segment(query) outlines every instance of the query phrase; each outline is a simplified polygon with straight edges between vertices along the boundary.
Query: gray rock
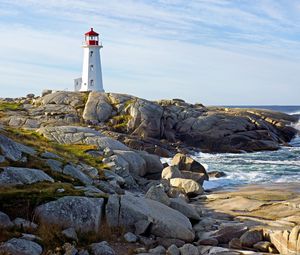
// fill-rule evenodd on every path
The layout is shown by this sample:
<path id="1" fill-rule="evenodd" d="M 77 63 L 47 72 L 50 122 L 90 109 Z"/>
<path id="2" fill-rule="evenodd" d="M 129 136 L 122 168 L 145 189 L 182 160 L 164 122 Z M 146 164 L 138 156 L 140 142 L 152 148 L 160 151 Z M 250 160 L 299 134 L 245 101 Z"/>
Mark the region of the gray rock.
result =
<path id="1" fill-rule="evenodd" d="M 123 158 L 129 165 L 129 172 L 139 176 L 143 176 L 147 174 L 146 164 L 145 160 L 137 153 L 133 151 L 126 151 L 114 150 L 114 153 L 119 156 Z"/>
<path id="2" fill-rule="evenodd" d="M 14 227 L 15 226 L 19 228 L 23 228 L 25 230 L 36 230 L 38 227 L 38 225 L 33 222 L 26 220 L 22 218 L 17 218 L 13 220 Z"/>
<path id="3" fill-rule="evenodd" d="M 90 245 L 91 251 L 92 251 L 92 255 L 116 255 L 115 251 L 110 247 L 106 241 L 105 241 L 98 243 L 94 243 Z"/>
<path id="4" fill-rule="evenodd" d="M 166 255 L 180 255 L 180 251 L 178 247 L 177 246 L 173 244 L 173 245 L 170 246 L 167 250 Z"/>
<path id="5" fill-rule="evenodd" d="M 80 180 L 83 184 L 87 185 L 91 185 L 93 182 L 93 181 L 90 177 L 86 175 L 81 171 L 81 167 L 80 166 L 76 166 L 73 164 L 67 164 L 63 169 L 63 173 L 70 176 L 74 177 L 76 179 Z"/>
<path id="6" fill-rule="evenodd" d="M 201 187 L 206 179 L 207 181 L 207 175 L 203 173 L 200 173 L 188 171 L 181 171 L 182 178 L 187 179 L 191 179 L 195 181 L 201 185 Z"/>
<path id="7" fill-rule="evenodd" d="M 20 255 L 38 255 L 42 254 L 42 247 L 38 244 L 34 242 L 25 239 L 19 238 L 14 238 L 4 243 L 0 246 L 0 252 L 5 252 L 9 254 Z"/>
<path id="8" fill-rule="evenodd" d="M 69 227 L 71 228 L 68 228 L 62 231 L 62 234 L 68 239 L 73 240 L 77 242 L 78 242 L 78 239 L 76 231 L 73 227 Z"/>
<path id="9" fill-rule="evenodd" d="M 162 246 L 158 246 L 152 249 L 149 249 L 149 253 L 151 254 L 160 255 L 164 255 L 166 253 L 166 249 Z"/>
<path id="10" fill-rule="evenodd" d="M 37 169 L 24 168 L 14 167 L 2 167 L 3 171 L 0 170 L 0 184 L 4 186 L 10 186 L 22 184 L 33 184 L 33 183 L 45 181 L 54 182 L 52 178 L 42 171 Z"/>
<path id="11" fill-rule="evenodd" d="M 159 202 L 164 204 L 168 206 L 170 206 L 171 201 L 170 200 L 166 193 L 165 194 L 164 187 L 161 185 L 156 185 L 158 186 L 154 186 L 150 187 L 150 188 L 145 195 L 145 198 L 151 199 Z"/>
<path id="12" fill-rule="evenodd" d="M 73 107 L 75 107 L 80 106 L 84 104 L 84 97 L 82 93 L 79 93 L 67 91 L 60 91 L 49 94 L 48 94 L 39 99 L 40 102 L 44 105 L 52 104 L 61 105 L 69 105 Z"/>
<path id="13" fill-rule="evenodd" d="M 130 105 L 128 111 L 131 117 L 127 125 L 132 134 L 137 135 L 144 137 L 148 137 L 159 138 L 161 137 L 162 130 L 162 126 L 161 121 L 163 114 L 163 108 L 159 105 L 153 102 L 137 98 L 135 98 Z"/>
<path id="14" fill-rule="evenodd" d="M 57 160 L 53 159 L 47 159 L 45 162 L 50 168 L 52 171 L 62 173 L 63 171 L 62 169 L 63 163 Z"/>
<path id="15" fill-rule="evenodd" d="M 41 154 L 42 159 L 43 158 L 50 159 L 63 159 L 61 157 L 54 153 L 50 152 L 47 152 L 47 151 Z"/>
<path id="16" fill-rule="evenodd" d="M 83 115 L 83 119 L 87 121 L 95 121 L 104 122 L 108 120 L 112 113 L 113 108 L 112 107 L 109 102 L 109 98 L 107 97 L 105 93 L 97 92 L 91 92 L 89 95 L 87 102 L 84 109 Z"/>
<path id="17" fill-rule="evenodd" d="M 104 169 L 102 172 L 103 173 L 106 180 L 111 181 L 116 181 L 120 186 L 121 184 L 121 186 L 125 184 L 125 182 L 124 178 L 123 178 L 117 174 L 112 171 Z"/>
<path id="18" fill-rule="evenodd" d="M 180 198 L 171 198 L 170 201 L 170 207 L 180 212 L 186 216 L 187 217 L 191 219 L 198 220 L 200 220 L 200 217 L 198 213 L 195 208 L 187 203 L 187 202 Z"/>
<path id="19" fill-rule="evenodd" d="M 198 183 L 191 179 L 176 178 L 172 178 L 171 180 L 170 178 L 170 185 L 177 188 L 181 189 L 183 191 L 188 195 L 199 195 L 204 193 L 203 189 Z"/>
<path id="20" fill-rule="evenodd" d="M 86 127 L 74 126 L 62 126 L 52 127 L 46 126 L 48 127 L 43 127 L 37 130 L 41 134 L 50 140 L 62 144 L 89 144 L 98 146 L 102 150 L 107 147 L 113 150 L 121 150 L 125 151 L 130 149 L 127 146 L 120 142 L 111 138 L 105 136 L 99 132 L 90 128 Z"/>
<path id="21" fill-rule="evenodd" d="M 263 235 L 262 231 L 258 230 L 250 230 L 246 232 L 240 237 L 240 239 L 242 246 L 251 248 L 253 245 L 261 241 L 263 241 Z"/>
<path id="22" fill-rule="evenodd" d="M 135 234 L 140 235 L 145 233 L 149 228 L 151 224 L 151 221 L 147 220 L 140 220 L 136 222 L 135 222 L 134 226 L 135 230 Z"/>
<path id="23" fill-rule="evenodd" d="M 161 173 L 163 169 L 163 166 L 160 160 L 160 157 L 156 155 L 150 154 L 144 151 L 137 151 L 140 156 L 145 160 L 146 164 L 146 168 L 147 174 Z"/>
<path id="24" fill-rule="evenodd" d="M 136 235 L 130 232 L 128 232 L 124 234 L 124 238 L 127 242 L 132 243 L 138 242 L 137 241 L 138 239 Z"/>
<path id="25" fill-rule="evenodd" d="M 0 211 L 0 229 L 5 229 L 10 228 L 14 225 L 13 224 L 10 219 L 8 215 Z"/>
<path id="26" fill-rule="evenodd" d="M 186 244 L 184 245 L 180 248 L 179 248 L 181 255 L 199 255 L 199 251 L 197 247 L 191 244 Z"/>
<path id="27" fill-rule="evenodd" d="M 237 224 L 239 225 L 226 226 L 221 228 L 212 235 L 210 237 L 217 239 L 219 243 L 224 244 L 226 244 L 234 238 L 240 238 L 248 229 L 248 227 L 242 224 Z"/>
<path id="28" fill-rule="evenodd" d="M 180 171 L 177 166 L 169 166 L 165 168 L 164 168 L 161 175 L 161 178 L 164 179 L 168 180 L 174 178 L 181 178 L 182 176 Z"/>
<path id="29" fill-rule="evenodd" d="M 168 238 L 175 238 L 190 241 L 194 239 L 194 235 L 190 221 L 182 214 L 156 201 L 139 197 L 136 197 L 129 195 L 118 196 L 114 195 L 110 196 L 106 208 L 106 213 L 107 221 L 110 226 L 123 226 L 129 230 L 134 230 L 135 223 L 141 220 L 148 220 L 152 222 L 151 227 L 151 233 L 157 236 Z"/>
<path id="30" fill-rule="evenodd" d="M 1 151 L 3 156 L 8 159 L 14 161 L 18 161 L 22 159 L 23 157 L 23 153 L 27 154 L 32 155 L 36 154 L 36 151 L 32 148 L 19 143 L 15 142 L 11 139 L 6 137 L 6 136 L 0 134 L 0 151 Z"/>
<path id="31" fill-rule="evenodd" d="M 104 207 L 104 200 L 101 198 L 93 198 L 70 196 L 66 196 L 60 199 L 42 205 L 36 208 L 35 212 L 38 218 L 42 223 L 49 224 L 56 224 L 65 228 L 74 227 L 76 231 L 83 232 L 90 232 L 88 231 L 98 232 L 100 229 L 101 220 L 103 207 Z"/>

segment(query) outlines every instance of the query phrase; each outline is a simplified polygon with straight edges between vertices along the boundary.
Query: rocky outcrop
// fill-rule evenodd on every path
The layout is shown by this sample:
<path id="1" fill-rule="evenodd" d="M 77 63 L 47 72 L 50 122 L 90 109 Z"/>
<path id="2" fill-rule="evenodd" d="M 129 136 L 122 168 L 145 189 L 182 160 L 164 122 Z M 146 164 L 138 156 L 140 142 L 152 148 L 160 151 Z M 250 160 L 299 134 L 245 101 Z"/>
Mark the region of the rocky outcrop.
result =
<path id="1" fill-rule="evenodd" d="M 158 140 L 163 139 L 169 143 L 180 142 L 183 146 L 187 145 L 199 148 L 203 151 L 216 152 L 234 152 L 268 150 L 278 149 L 280 144 L 288 142 L 297 132 L 290 124 L 298 121 L 298 118 L 283 113 L 254 109 L 233 109 L 218 107 L 211 107 L 207 108 L 199 104 L 189 104 L 179 99 L 154 102 L 128 95 L 112 93 L 105 93 L 93 92 L 89 93 L 60 91 L 49 94 L 37 99 L 29 98 L 23 109 L 12 114 L 8 113 L 1 121 L 9 126 L 36 129 L 42 126 L 57 126 L 91 124 L 102 130 L 108 130 L 122 132 L 127 139 L 128 144 L 136 149 L 137 145 L 142 147 L 147 139 L 153 145 L 158 144 L 150 139 Z"/>
<path id="2" fill-rule="evenodd" d="M 83 232 L 94 232 L 98 233 L 101 229 L 100 230 L 102 214 L 104 204 L 104 200 L 101 198 L 75 197 L 70 196 L 66 196 L 60 199 L 42 205 L 36 208 L 35 213 L 41 223 L 45 224 L 54 225 L 58 225 L 64 228 L 73 227 L 78 231 Z"/>
<path id="3" fill-rule="evenodd" d="M 150 232 L 155 235 L 166 238 L 175 238 L 190 241 L 194 239 L 194 235 L 190 221 L 182 214 L 156 201 L 148 199 L 135 197 L 131 195 L 118 196 L 114 195 L 109 198 L 106 208 L 106 216 L 110 226 L 125 226 L 128 230 L 135 231 L 135 224 L 140 221 L 149 221 L 151 225 L 150 228 Z"/>
<path id="4" fill-rule="evenodd" d="M 98 146 L 100 150 L 101 149 L 109 148 L 112 150 L 123 150 L 125 151 L 130 149 L 120 142 L 111 138 L 107 137 L 99 132 L 90 128 L 86 127 L 74 126 L 60 126 L 58 127 L 49 127 L 41 128 L 37 131 L 48 139 L 52 141 L 56 141 L 57 143 L 64 144 L 89 144 Z"/>
<path id="5" fill-rule="evenodd" d="M 87 102 L 84 109 L 83 115 L 83 119 L 88 122 L 93 123 L 104 122 L 108 120 L 111 116 L 112 114 L 113 108 L 110 103 L 108 96 L 104 93 L 98 92 L 91 92 L 89 95 Z"/>

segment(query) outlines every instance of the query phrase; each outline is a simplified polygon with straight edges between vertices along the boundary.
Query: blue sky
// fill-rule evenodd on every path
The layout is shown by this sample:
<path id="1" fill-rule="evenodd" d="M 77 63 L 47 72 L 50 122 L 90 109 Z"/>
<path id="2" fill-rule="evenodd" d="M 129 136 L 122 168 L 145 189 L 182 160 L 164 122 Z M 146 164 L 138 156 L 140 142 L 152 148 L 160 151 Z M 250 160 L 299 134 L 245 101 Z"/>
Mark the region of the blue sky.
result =
<path id="1" fill-rule="evenodd" d="M 104 86 L 107 92 L 127 93 L 150 99 L 173 98 L 182 98 L 190 102 L 199 102 L 210 105 L 247 104 L 300 104 L 300 1 L 296 0 L 162 0 L 151 1 L 141 0 L 43 0 L 0 0 L 0 79 L 1 97 L 14 97 L 32 93 L 39 94 L 46 88 L 57 90 L 73 90 L 73 79 L 81 76 L 82 54 L 81 45 L 84 33 L 92 26 L 100 34 L 104 47 L 101 52 Z"/>

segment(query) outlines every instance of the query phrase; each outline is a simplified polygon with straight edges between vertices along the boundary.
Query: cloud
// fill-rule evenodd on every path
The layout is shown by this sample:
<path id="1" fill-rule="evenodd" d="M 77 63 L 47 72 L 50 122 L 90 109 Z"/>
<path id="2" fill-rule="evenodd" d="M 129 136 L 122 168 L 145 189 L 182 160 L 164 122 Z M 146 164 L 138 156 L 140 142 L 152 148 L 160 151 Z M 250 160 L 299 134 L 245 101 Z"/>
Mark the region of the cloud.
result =
<path id="1" fill-rule="evenodd" d="M 38 1 L 34 0 L 0 0 L 0 33 L 5 35 L 5 40 L 0 40 L 0 65 L 4 67 L 0 69 L 1 87 L 5 88 L 3 96 L 21 95 L 28 90 L 39 93 L 42 88 L 49 87 L 56 89 L 73 88 L 72 79 L 80 75 L 82 59 L 82 51 L 80 47 L 83 32 L 92 25 L 100 32 L 104 47 L 102 54 L 104 83 L 109 90 L 135 94 L 153 99 L 163 97 L 183 97 L 190 101 L 201 101 L 208 104 L 275 103 L 297 103 L 298 99 L 295 94 L 299 89 L 299 61 L 300 53 L 299 36 L 299 11 L 295 10 L 296 1 L 288 1 L 252 0 L 250 6 L 247 0 L 236 1 L 222 0 L 175 1 L 163 0 L 150 1 L 114 0 L 107 1 L 61 0 Z M 276 92 L 266 97 L 269 92 Z"/>

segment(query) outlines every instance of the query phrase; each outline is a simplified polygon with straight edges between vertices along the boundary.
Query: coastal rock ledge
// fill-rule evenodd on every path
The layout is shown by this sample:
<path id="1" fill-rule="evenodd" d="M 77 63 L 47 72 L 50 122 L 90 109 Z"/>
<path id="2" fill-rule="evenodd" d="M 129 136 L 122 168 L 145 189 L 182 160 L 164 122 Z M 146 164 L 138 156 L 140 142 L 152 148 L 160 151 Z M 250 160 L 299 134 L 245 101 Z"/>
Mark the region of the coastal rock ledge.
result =
<path id="1" fill-rule="evenodd" d="M 42 97 L 9 99 L 19 106 L 12 111 L 8 110 L 1 120 L 3 124 L 13 127 L 32 129 L 48 126 L 89 125 L 100 131 L 105 131 L 109 136 L 117 138 L 133 149 L 145 149 L 153 153 L 166 155 L 169 145 L 176 142 L 180 146 L 191 146 L 209 152 L 233 152 L 269 150 L 277 150 L 280 144 L 288 143 L 298 132 L 289 124 L 299 121 L 297 117 L 282 113 L 265 110 L 216 107 L 206 107 L 201 104 L 190 104 L 178 99 L 154 101 L 150 101 L 133 96 L 124 94 L 92 92 L 73 92 L 59 91 L 47 94 Z M 111 142 L 106 138 L 102 138 L 103 142 Z M 67 139 L 74 139 L 73 136 Z M 161 144 L 162 149 L 158 149 Z"/>

